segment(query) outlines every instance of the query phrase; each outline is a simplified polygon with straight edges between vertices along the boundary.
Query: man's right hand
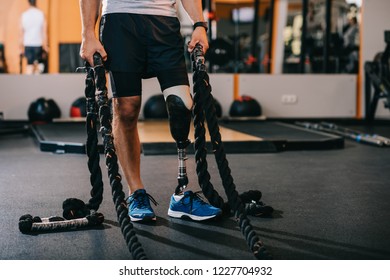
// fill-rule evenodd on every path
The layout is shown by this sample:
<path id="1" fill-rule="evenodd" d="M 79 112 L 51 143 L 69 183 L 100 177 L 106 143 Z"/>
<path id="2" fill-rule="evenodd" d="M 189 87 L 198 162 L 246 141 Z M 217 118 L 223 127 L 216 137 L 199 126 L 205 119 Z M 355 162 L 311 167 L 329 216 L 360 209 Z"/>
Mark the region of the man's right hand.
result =
<path id="1" fill-rule="evenodd" d="M 80 57 L 84 60 L 85 60 L 92 66 L 94 66 L 93 59 L 93 55 L 97 52 L 101 55 L 104 61 L 107 59 L 107 54 L 99 40 L 94 36 L 90 36 L 92 37 L 83 37 L 80 49 Z"/>

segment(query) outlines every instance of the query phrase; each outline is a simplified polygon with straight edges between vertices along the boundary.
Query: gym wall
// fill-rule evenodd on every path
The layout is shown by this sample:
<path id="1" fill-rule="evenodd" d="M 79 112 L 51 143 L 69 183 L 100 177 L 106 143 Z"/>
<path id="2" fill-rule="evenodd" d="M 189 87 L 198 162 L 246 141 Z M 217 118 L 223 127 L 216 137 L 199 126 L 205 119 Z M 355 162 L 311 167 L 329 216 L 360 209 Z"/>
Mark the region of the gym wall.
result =
<path id="1" fill-rule="evenodd" d="M 224 117 L 228 116 L 230 106 L 237 94 L 234 89 L 236 85 L 239 95 L 248 95 L 255 98 L 262 106 L 265 117 L 288 118 L 294 118 L 298 117 L 307 118 L 315 117 L 322 118 L 354 118 L 356 113 L 356 75 L 265 75 L 247 74 L 238 76 L 238 85 L 235 84 L 234 74 L 210 74 L 210 82 L 212 86 L 212 93 L 221 105 Z M 6 120 L 26 120 L 28 108 L 31 102 L 40 97 L 54 100 L 60 107 L 63 119 L 69 118 L 70 105 L 79 97 L 84 96 L 85 74 L 59 74 L 57 75 L 39 75 L 35 76 L 21 75 L 0 75 L 0 82 L 2 90 L 0 97 L 0 110 Z M 157 78 L 143 80 L 143 98 L 140 118 L 143 118 L 142 111 L 144 105 L 150 96 L 161 93 Z"/>

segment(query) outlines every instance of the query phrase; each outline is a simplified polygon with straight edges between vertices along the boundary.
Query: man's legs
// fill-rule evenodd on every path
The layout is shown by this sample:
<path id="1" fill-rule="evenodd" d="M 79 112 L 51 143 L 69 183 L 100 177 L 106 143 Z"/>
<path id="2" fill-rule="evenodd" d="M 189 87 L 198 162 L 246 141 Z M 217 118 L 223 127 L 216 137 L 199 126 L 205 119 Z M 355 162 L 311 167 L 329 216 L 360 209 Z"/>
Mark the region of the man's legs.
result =
<path id="1" fill-rule="evenodd" d="M 27 64 L 26 67 L 26 72 L 24 72 L 28 75 L 30 75 L 34 74 L 35 70 L 33 69 L 35 69 L 35 65 L 33 64 Z"/>
<path id="2" fill-rule="evenodd" d="M 44 71 L 41 71 L 41 69 L 39 65 L 39 60 L 41 59 L 42 53 L 42 48 L 40 47 L 26 47 L 25 50 L 25 55 L 27 59 L 26 72 L 26 74 L 30 75 L 33 74 L 40 74 Z"/>
<path id="3" fill-rule="evenodd" d="M 27 59 L 27 63 L 26 67 L 25 72 L 27 75 L 30 75 L 34 73 L 34 51 L 32 47 L 25 47 L 24 55 Z"/>

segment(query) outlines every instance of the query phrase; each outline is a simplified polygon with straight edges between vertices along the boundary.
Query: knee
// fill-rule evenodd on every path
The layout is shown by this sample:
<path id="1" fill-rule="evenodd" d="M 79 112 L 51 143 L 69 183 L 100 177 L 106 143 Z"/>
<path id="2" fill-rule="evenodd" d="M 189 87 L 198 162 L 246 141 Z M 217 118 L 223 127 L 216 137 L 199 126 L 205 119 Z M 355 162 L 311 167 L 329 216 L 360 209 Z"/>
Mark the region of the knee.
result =
<path id="1" fill-rule="evenodd" d="M 137 123 L 139 115 L 141 104 L 141 102 L 140 97 L 125 97 L 123 98 L 114 98 L 113 101 L 113 115 L 115 120 L 121 123 L 128 125 L 132 125 Z"/>
<path id="2" fill-rule="evenodd" d="M 123 110 L 121 110 L 117 113 L 119 114 L 116 114 L 118 121 L 122 122 L 123 123 L 130 123 L 128 124 L 134 123 L 138 121 L 138 114 L 135 109 L 131 108 L 127 108 Z"/>

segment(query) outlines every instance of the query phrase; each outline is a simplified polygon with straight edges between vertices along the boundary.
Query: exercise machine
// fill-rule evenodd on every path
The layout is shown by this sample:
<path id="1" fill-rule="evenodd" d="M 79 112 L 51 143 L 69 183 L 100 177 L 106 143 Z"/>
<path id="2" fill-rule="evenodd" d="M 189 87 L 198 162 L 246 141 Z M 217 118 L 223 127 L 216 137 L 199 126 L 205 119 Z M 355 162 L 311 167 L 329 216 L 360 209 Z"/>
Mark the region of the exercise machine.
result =
<path id="1" fill-rule="evenodd" d="M 375 56 L 374 60 L 365 63 L 365 99 L 366 121 L 373 121 L 375 117 L 377 106 L 380 99 L 384 99 L 384 106 L 390 110 L 390 30 L 384 31 L 384 38 L 386 45 L 384 52 L 379 53 Z M 374 93 L 372 95 L 372 89 L 374 89 Z"/>

